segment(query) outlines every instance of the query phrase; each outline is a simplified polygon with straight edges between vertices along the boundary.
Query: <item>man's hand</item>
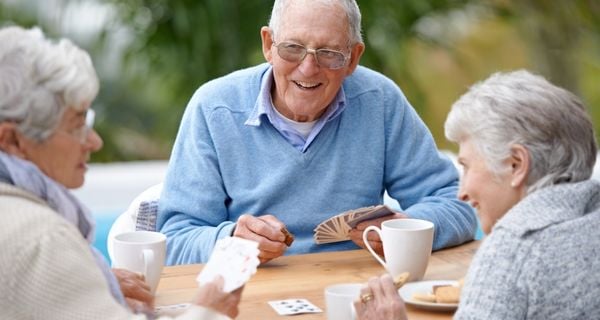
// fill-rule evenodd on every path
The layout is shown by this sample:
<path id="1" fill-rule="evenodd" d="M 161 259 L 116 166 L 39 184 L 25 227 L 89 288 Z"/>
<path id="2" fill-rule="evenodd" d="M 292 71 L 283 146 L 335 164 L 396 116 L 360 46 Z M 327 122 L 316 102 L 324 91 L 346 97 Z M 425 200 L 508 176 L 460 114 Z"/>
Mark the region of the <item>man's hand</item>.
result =
<path id="1" fill-rule="evenodd" d="M 244 287 L 243 286 L 229 293 L 223 292 L 224 280 L 222 276 L 217 276 L 213 281 L 202 285 L 199 290 L 194 302 L 195 304 L 206 307 L 225 315 L 233 319 L 237 317 L 239 310 L 238 306 L 241 299 L 241 295 Z"/>
<path id="2" fill-rule="evenodd" d="M 131 310 L 135 312 L 145 312 L 154 310 L 154 297 L 144 279 L 143 275 L 123 269 L 112 268 L 112 270 L 118 281 L 122 292 Z"/>
<path id="3" fill-rule="evenodd" d="M 407 218 L 406 214 L 398 213 L 393 214 L 395 215 L 390 215 L 375 219 L 369 220 L 364 221 L 360 223 L 354 228 L 350 230 L 349 234 L 350 238 L 354 243 L 363 248 L 366 249 L 365 243 L 364 243 L 362 238 L 364 230 L 369 226 L 373 225 L 381 229 L 381 223 L 387 220 L 394 219 L 403 218 Z M 369 232 L 367 239 L 372 249 L 381 256 L 384 256 L 383 249 L 383 245 L 381 240 L 376 232 Z"/>
<path id="4" fill-rule="evenodd" d="M 259 243 L 259 247 L 260 252 L 258 257 L 261 263 L 261 264 L 283 255 L 287 247 L 285 243 L 285 236 L 281 230 L 286 226 L 275 217 L 271 215 L 256 217 L 246 214 L 241 216 L 237 221 L 233 236 L 255 241 Z"/>

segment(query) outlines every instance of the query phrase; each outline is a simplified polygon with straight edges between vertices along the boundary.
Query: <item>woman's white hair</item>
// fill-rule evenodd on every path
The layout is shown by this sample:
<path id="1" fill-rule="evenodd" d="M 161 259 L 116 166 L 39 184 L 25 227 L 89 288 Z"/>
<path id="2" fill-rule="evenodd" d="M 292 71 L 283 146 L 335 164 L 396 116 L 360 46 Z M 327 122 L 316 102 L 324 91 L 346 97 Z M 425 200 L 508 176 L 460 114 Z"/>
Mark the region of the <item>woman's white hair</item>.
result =
<path id="1" fill-rule="evenodd" d="M 70 41 L 66 39 L 62 39 L 57 42 L 50 42 L 38 28 L 26 29 L 16 26 L 0 28 L 0 122 L 11 121 L 18 123 L 18 130 L 26 136 L 40 142 L 48 138 L 53 132 L 67 107 L 78 109 L 91 102 L 97 95 L 99 88 L 99 82 L 89 55 Z"/>
<path id="2" fill-rule="evenodd" d="M 349 28 L 348 33 L 350 44 L 351 45 L 363 42 L 361 31 L 361 14 L 358 6 L 355 0 L 307 0 L 311 2 L 318 2 L 323 4 L 332 6 L 337 5 L 341 6 L 346 14 Z M 293 1 L 300 1 L 298 0 L 275 0 L 270 19 L 269 26 L 274 34 L 277 34 L 282 25 L 281 19 L 288 5 Z"/>
<path id="3" fill-rule="evenodd" d="M 597 150 L 593 125 L 581 100 L 570 92 L 552 84 L 543 77 L 522 70 L 514 72 L 494 74 L 484 81 L 473 86 L 453 105 L 445 123 L 445 134 L 448 140 L 455 142 L 470 140 L 482 155 L 488 166 L 497 176 L 509 169 L 503 162 L 511 155 L 511 147 L 518 144 L 526 148 L 529 152 L 531 165 L 527 180 L 528 192 L 559 183 L 583 181 L 590 178 L 596 160 Z"/>

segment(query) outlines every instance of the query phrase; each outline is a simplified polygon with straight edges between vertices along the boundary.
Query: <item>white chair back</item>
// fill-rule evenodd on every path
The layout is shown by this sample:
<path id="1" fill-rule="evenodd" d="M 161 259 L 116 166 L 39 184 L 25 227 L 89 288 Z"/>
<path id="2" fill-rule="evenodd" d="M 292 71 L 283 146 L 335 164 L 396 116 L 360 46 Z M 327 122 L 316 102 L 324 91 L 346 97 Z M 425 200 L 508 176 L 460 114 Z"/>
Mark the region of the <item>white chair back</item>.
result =
<path id="1" fill-rule="evenodd" d="M 111 227 L 107 237 L 107 249 L 111 262 L 113 258 L 113 244 L 115 236 L 124 232 L 145 230 L 146 231 L 156 231 L 156 221 L 158 209 L 158 204 L 163 184 L 160 183 L 145 190 L 133 200 L 127 210 L 120 215 L 115 221 Z"/>

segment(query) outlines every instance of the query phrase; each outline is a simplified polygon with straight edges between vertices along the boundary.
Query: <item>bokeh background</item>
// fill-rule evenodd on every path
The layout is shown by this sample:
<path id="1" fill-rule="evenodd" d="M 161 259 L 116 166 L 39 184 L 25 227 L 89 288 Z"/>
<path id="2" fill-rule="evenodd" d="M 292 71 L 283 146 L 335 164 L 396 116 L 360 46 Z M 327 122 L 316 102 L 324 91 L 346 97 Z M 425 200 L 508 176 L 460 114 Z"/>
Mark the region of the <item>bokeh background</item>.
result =
<path id="1" fill-rule="evenodd" d="M 95 246 L 107 256 L 106 241 L 110 226 L 139 193 L 162 180 L 181 117 L 188 100 L 196 89 L 205 82 L 233 71 L 263 62 L 259 31 L 260 27 L 267 24 L 273 0 L 0 0 L 0 26 L 15 24 L 27 27 L 38 26 L 51 38 L 68 37 L 91 54 L 101 81 L 100 93 L 93 106 L 97 113 L 95 127 L 104 140 L 104 148 L 93 156 L 84 187 L 74 191 L 77 197 L 92 209 L 97 223 Z M 456 147 L 444 140 L 443 123 L 451 105 L 471 84 L 484 79 L 494 72 L 527 68 L 578 94 L 587 105 L 596 126 L 596 132 L 600 132 L 600 0 L 358 0 L 363 16 L 363 31 L 366 48 L 361 63 L 387 75 L 397 83 L 429 127 L 441 149 L 456 151 Z M 600 179 L 600 165 L 596 165 L 596 179 Z"/>
<path id="2" fill-rule="evenodd" d="M 259 28 L 267 23 L 272 3 L 268 0 L 0 0 L 0 25 L 17 24 L 24 26 L 39 26 L 51 37 L 68 37 L 90 52 L 101 79 L 101 92 L 93 106 L 97 111 L 97 128 L 105 142 L 105 147 L 91 158 L 93 162 L 103 162 L 158 159 L 168 159 L 182 113 L 194 90 L 205 82 L 235 70 L 263 62 L 260 44 Z M 457 150 L 443 137 L 443 123 L 450 106 L 470 85 L 494 72 L 525 68 L 540 74 L 578 94 L 586 103 L 600 133 L 600 0 L 357 0 L 363 14 L 363 32 L 367 48 L 361 63 L 385 74 L 399 85 L 432 131 L 440 149 Z"/>

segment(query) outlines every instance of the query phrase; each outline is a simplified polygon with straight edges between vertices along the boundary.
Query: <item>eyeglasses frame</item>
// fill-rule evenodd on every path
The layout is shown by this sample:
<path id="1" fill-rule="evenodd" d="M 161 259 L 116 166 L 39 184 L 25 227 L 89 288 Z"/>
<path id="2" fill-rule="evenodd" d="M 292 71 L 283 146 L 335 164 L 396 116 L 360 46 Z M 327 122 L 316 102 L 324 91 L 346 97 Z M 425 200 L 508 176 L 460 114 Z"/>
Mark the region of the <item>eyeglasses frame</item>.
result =
<path id="1" fill-rule="evenodd" d="M 294 63 L 301 63 L 306 57 L 309 53 L 314 55 L 315 60 L 320 67 L 326 68 L 332 70 L 337 70 L 342 68 L 347 65 L 348 61 L 351 57 L 351 53 L 349 54 L 345 54 L 341 51 L 324 48 L 320 48 L 316 49 L 312 48 L 309 48 L 304 45 L 294 42 L 288 41 L 284 41 L 277 43 L 273 39 L 272 46 L 276 47 L 278 52 L 277 53 L 283 60 Z M 280 46 L 284 44 L 289 44 L 296 45 L 302 47 L 305 51 L 302 57 L 297 61 L 291 61 L 284 58 L 279 55 Z M 319 61 L 318 54 L 321 50 L 321 52 L 326 51 L 336 53 L 338 53 L 344 57 L 343 63 L 338 67 L 333 68 L 321 65 Z M 350 45 L 348 45 L 348 49 L 350 49 Z"/>
<path id="2" fill-rule="evenodd" d="M 71 133 L 72 136 L 78 139 L 80 143 L 84 144 L 87 140 L 89 135 L 93 128 L 95 120 L 95 111 L 91 108 L 86 111 L 85 122 L 83 126 L 77 129 Z"/>

